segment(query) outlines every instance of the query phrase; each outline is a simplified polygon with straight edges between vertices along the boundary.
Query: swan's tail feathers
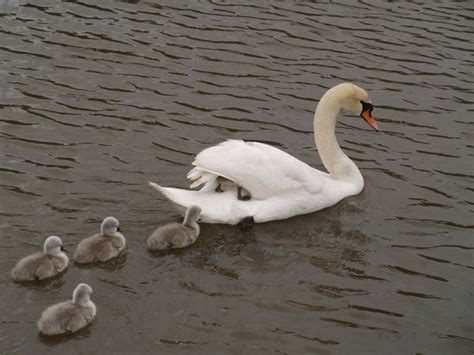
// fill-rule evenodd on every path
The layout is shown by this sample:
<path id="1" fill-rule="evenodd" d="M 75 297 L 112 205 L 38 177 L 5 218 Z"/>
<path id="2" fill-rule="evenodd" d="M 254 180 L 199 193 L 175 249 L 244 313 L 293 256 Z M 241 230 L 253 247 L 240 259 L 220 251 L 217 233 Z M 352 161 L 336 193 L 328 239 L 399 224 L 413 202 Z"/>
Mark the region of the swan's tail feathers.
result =
<path id="1" fill-rule="evenodd" d="M 164 196 L 168 200 L 169 200 L 178 213 L 184 216 L 188 207 L 195 205 L 201 207 L 201 218 L 203 223 L 215 223 L 236 224 L 245 216 L 253 215 L 256 211 L 252 208 L 252 204 L 248 202 L 242 202 L 236 199 L 237 194 L 235 189 L 217 193 L 214 190 L 210 191 L 203 191 L 187 190 L 169 187 L 163 187 L 156 183 L 149 182 L 150 186 Z M 209 183 L 203 187 L 207 188 L 213 184 Z"/>
<path id="2" fill-rule="evenodd" d="M 184 216 L 188 207 L 188 206 L 181 203 L 177 201 L 176 196 L 171 192 L 169 188 L 167 188 L 163 187 L 156 183 L 152 182 L 147 182 L 150 186 L 161 194 L 172 203 L 174 207 L 180 214 Z"/>
<path id="3" fill-rule="evenodd" d="M 166 197 L 164 190 L 159 184 L 152 182 L 148 182 L 149 185 L 156 190 L 161 193 Z"/>

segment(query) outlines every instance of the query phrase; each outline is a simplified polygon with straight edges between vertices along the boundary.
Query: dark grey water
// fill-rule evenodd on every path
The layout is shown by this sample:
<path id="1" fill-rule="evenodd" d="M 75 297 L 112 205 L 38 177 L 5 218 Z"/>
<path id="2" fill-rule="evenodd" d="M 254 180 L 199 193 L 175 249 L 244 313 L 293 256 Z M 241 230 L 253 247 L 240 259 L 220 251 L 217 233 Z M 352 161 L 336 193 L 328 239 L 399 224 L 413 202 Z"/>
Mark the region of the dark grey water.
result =
<path id="1" fill-rule="evenodd" d="M 401 3 L 375 1 L 321 3 L 201 1 L 112 1 L 0 0 L 0 147 L 1 238 L 0 251 L 0 353 L 139 353 L 310 353 L 469 354 L 474 350 L 473 273 L 474 136 L 473 55 L 473 2 Z M 204 225 L 200 239 L 192 247 L 160 257 L 145 251 L 145 239 L 156 226 L 179 218 L 169 205 L 145 184 L 151 179 L 169 186 L 188 186 L 185 177 L 196 152 L 225 139 L 238 138 L 268 142 L 317 167 L 321 165 L 313 143 L 312 120 L 315 105 L 326 89 L 342 81 L 353 81 L 370 91 L 381 131 L 375 134 L 360 118 L 342 117 L 337 129 L 340 145 L 356 161 L 367 181 L 363 193 L 324 211 L 279 222 L 258 225 L 246 233 L 230 226 Z M 9 271 L 19 258 L 40 249 L 45 236 L 58 234 L 72 252 L 80 239 L 97 231 L 102 217 L 109 215 L 119 217 L 129 242 L 128 255 L 103 267 L 71 268 L 59 279 L 33 286 L 16 285 L 9 278 Z M 99 315 L 92 326 L 74 336 L 48 340 L 38 336 L 35 323 L 45 306 L 69 298 L 79 281 L 92 285 Z"/>

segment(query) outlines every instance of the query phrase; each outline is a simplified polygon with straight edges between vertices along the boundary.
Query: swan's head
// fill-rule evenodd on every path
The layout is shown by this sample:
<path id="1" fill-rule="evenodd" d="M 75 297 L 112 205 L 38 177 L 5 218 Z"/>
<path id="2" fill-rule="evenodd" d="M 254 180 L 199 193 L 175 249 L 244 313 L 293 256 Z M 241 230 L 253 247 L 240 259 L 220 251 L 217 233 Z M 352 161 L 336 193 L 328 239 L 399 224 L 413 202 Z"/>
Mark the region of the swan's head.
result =
<path id="1" fill-rule="evenodd" d="M 330 89 L 328 92 L 335 97 L 342 110 L 342 111 L 359 115 L 376 131 L 378 131 L 378 127 L 377 123 L 372 115 L 373 106 L 367 92 L 363 89 L 351 83 L 342 83 Z"/>
<path id="2" fill-rule="evenodd" d="M 111 217 L 106 217 L 103 221 L 101 225 L 101 234 L 103 235 L 114 236 L 117 232 L 121 232 L 120 225 L 119 227 L 119 222 L 115 217 L 109 216 Z"/>
<path id="3" fill-rule="evenodd" d="M 190 221 L 198 222 L 200 221 L 201 209 L 199 206 L 193 205 L 187 209 L 185 220 Z"/>
<path id="4" fill-rule="evenodd" d="M 62 244 L 62 240 L 59 237 L 55 236 L 49 236 L 44 243 L 43 249 L 45 254 L 53 255 L 57 255 L 61 253 L 61 252 L 65 250 Z"/>
<path id="5" fill-rule="evenodd" d="M 93 292 L 91 287 L 87 284 L 83 283 L 81 283 L 74 289 L 73 294 L 73 303 L 81 305 L 83 305 L 89 302 L 90 298 L 90 296 Z"/>

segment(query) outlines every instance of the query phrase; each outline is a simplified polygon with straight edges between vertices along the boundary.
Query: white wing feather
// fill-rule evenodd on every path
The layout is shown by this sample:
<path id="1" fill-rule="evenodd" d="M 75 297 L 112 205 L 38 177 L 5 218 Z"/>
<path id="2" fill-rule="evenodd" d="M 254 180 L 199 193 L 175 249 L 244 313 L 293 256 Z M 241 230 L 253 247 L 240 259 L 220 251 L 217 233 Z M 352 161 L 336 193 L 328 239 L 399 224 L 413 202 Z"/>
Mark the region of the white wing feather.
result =
<path id="1" fill-rule="evenodd" d="M 269 145 L 253 142 L 245 142 L 241 140 L 228 140 L 218 145 L 210 147 L 200 152 L 193 163 L 195 167 L 188 174 L 188 178 L 195 181 L 192 185 L 197 186 L 208 181 L 214 181 L 209 175 L 216 177 L 221 176 L 234 182 L 243 187 L 252 194 L 252 198 L 263 199 L 282 194 L 305 190 L 310 193 L 318 193 L 323 187 L 325 179 L 317 179 L 315 175 L 320 174 L 330 176 L 315 169 L 286 153 Z M 196 185 L 196 181 L 201 181 Z"/>

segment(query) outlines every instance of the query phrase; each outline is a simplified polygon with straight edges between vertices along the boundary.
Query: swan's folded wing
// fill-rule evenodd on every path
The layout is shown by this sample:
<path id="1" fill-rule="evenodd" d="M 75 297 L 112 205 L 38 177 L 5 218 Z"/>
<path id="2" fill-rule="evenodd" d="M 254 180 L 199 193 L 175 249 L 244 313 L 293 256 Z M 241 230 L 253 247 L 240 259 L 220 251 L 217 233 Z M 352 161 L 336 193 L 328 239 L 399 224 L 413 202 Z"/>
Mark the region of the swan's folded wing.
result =
<path id="1" fill-rule="evenodd" d="M 197 155 L 193 163 L 196 167 L 188 174 L 195 178 L 198 174 L 195 170 L 200 170 L 204 173 L 210 173 L 224 177 L 235 182 L 246 189 L 252 194 L 252 198 L 263 199 L 281 194 L 304 190 L 311 193 L 318 193 L 323 187 L 325 178 L 317 179 L 323 175 L 328 175 L 313 168 L 281 150 L 265 144 L 253 142 L 246 142 L 239 140 L 228 140 L 218 145 L 205 149 Z"/>

